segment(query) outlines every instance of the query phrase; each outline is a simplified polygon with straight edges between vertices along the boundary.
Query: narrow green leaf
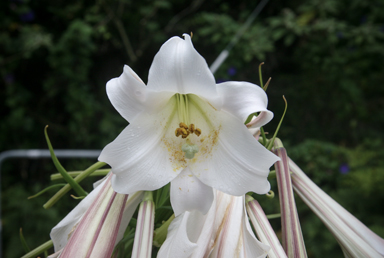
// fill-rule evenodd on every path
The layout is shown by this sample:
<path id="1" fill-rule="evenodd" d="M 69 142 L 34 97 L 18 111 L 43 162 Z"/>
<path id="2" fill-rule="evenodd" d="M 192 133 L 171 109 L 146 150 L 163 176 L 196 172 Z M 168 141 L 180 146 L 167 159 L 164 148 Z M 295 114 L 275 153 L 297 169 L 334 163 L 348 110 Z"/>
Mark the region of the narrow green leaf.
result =
<path id="1" fill-rule="evenodd" d="M 19 233 L 20 236 L 20 240 L 22 244 L 23 248 L 25 252 L 30 252 L 30 248 L 28 246 L 28 244 L 27 244 L 25 239 L 23 235 L 22 229 L 21 227 Z"/>
<path id="2" fill-rule="evenodd" d="M 262 76 L 261 67 L 264 63 L 263 61 L 261 64 L 260 62 L 259 69 L 259 74 L 260 84 L 261 88 L 264 88 L 263 83 Z"/>
<path id="3" fill-rule="evenodd" d="M 58 170 L 65 180 L 74 190 L 79 196 L 83 196 L 89 194 L 70 176 L 69 176 L 67 172 L 61 164 L 57 158 L 54 152 L 53 148 L 49 139 L 47 131 L 48 125 L 47 125 L 44 130 L 45 136 L 51 155 L 53 162 L 57 170 Z"/>
<path id="4" fill-rule="evenodd" d="M 31 199 L 39 196 L 49 190 L 57 187 L 62 187 L 66 185 L 67 184 L 61 183 L 63 184 L 58 184 L 52 185 L 44 189 L 36 194 L 32 196 L 29 196 L 28 199 Z"/>
<path id="5" fill-rule="evenodd" d="M 270 77 L 267 82 L 263 88 L 264 91 L 267 91 L 267 89 L 271 80 L 271 77 Z"/>
<path id="6" fill-rule="evenodd" d="M 175 217 L 174 213 L 171 217 L 158 228 L 155 230 L 154 231 L 153 245 L 157 247 L 160 247 L 163 243 L 165 241 L 170 223 L 172 222 Z"/>
<path id="7" fill-rule="evenodd" d="M 62 197 L 71 189 L 71 185 L 67 184 L 62 188 L 48 201 L 42 206 L 46 209 L 47 209 L 51 207 Z M 97 162 L 91 166 L 78 175 L 74 180 L 77 184 L 78 183 L 80 182 L 91 174 L 96 170 L 106 165 L 106 163 L 102 162 Z"/>

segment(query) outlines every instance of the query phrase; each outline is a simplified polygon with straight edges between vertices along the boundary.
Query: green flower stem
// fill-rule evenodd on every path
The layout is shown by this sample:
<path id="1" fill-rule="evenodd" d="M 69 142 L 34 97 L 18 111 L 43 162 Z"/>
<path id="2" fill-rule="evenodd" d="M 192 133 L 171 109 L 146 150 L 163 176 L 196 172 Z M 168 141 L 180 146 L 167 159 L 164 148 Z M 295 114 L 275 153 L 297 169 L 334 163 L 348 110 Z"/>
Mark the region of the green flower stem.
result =
<path id="1" fill-rule="evenodd" d="M 266 146 L 267 142 L 266 136 L 264 131 L 263 127 L 260 127 L 260 131 L 263 141 L 263 145 Z"/>
<path id="2" fill-rule="evenodd" d="M 80 182 L 91 174 L 98 169 L 106 165 L 106 163 L 102 162 L 97 162 L 91 166 L 78 175 L 74 180 L 77 184 L 78 183 Z M 56 193 L 48 202 L 43 205 L 44 208 L 47 209 L 51 207 L 62 197 L 71 189 L 71 185 L 67 184 Z"/>
<path id="3" fill-rule="evenodd" d="M 53 243 L 52 240 L 50 240 L 46 242 L 33 250 L 29 252 L 20 258 L 34 258 L 38 256 L 40 254 L 53 247 Z"/>
<path id="4" fill-rule="evenodd" d="M 89 176 L 105 176 L 109 173 L 111 169 L 98 169 L 91 173 Z M 58 180 L 63 178 L 61 174 L 57 173 L 51 175 L 51 181 Z M 68 172 L 69 175 L 74 178 L 84 172 L 82 171 L 72 171 Z"/>
<path id="5" fill-rule="evenodd" d="M 175 217 L 175 216 L 173 213 L 172 216 L 158 228 L 154 231 L 153 245 L 157 247 L 160 247 L 164 242 L 166 238 L 168 231 L 168 227 Z"/>
<path id="6" fill-rule="evenodd" d="M 68 184 L 72 187 L 77 194 L 77 195 L 82 196 L 87 195 L 87 192 L 70 176 L 69 176 L 67 172 L 61 164 L 57 158 L 54 152 L 52 145 L 48 136 L 47 130 L 48 126 L 46 126 L 44 130 L 45 136 L 50 152 L 53 162 L 56 168 L 60 173 Z"/>
<path id="7" fill-rule="evenodd" d="M 283 120 L 286 113 L 287 107 L 287 102 L 284 96 L 283 97 L 285 104 L 285 108 L 282 116 L 280 120 L 276 130 L 274 134 L 272 139 L 271 139 L 267 148 L 269 150 L 271 150 L 273 146 L 275 139 L 280 128 Z"/>
<path id="8" fill-rule="evenodd" d="M 278 214 L 271 214 L 265 216 L 269 219 L 281 218 L 279 217 L 281 217 L 281 213 L 276 213 Z"/>

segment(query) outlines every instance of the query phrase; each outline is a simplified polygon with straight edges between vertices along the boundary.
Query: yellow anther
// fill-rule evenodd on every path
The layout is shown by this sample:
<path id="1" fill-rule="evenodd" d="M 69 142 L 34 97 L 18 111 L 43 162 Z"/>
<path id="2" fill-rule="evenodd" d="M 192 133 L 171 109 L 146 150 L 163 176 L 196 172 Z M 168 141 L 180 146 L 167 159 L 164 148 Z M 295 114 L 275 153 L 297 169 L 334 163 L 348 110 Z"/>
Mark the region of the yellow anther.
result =
<path id="1" fill-rule="evenodd" d="M 188 135 L 189 133 L 186 129 L 182 128 L 179 128 L 180 131 L 182 136 Z"/>
<path id="2" fill-rule="evenodd" d="M 185 123 L 181 122 L 179 124 L 180 128 L 183 128 L 187 130 L 188 128 L 188 127 Z"/>
<path id="3" fill-rule="evenodd" d="M 194 133 L 195 129 L 195 128 L 194 124 L 190 124 L 189 128 L 189 132 L 192 133 Z"/>
<path id="4" fill-rule="evenodd" d="M 196 128 L 194 132 L 197 136 L 200 136 L 201 132 L 201 129 L 197 128 Z"/>
<path id="5" fill-rule="evenodd" d="M 181 135 L 180 128 L 177 128 L 175 131 L 176 138 L 177 137 Z"/>

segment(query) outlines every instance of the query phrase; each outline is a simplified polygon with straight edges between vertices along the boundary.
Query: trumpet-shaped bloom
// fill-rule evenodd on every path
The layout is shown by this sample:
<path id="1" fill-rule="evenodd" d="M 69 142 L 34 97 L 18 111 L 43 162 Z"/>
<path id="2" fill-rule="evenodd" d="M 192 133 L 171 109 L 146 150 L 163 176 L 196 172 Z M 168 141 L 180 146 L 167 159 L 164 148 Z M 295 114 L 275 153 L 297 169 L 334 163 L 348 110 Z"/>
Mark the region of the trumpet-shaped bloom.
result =
<path id="1" fill-rule="evenodd" d="M 53 242 L 56 253 L 49 257 L 55 257 L 58 255 L 63 258 L 68 257 L 110 257 L 115 246 L 122 238 L 125 230 L 134 212 L 142 197 L 142 193 L 135 193 L 130 196 L 114 192 L 111 186 L 111 179 L 112 175 L 110 174 L 83 200 L 56 226 L 51 230 L 51 238 Z"/>
<path id="2" fill-rule="evenodd" d="M 115 140 L 104 148 L 98 159 L 111 165 L 113 174 L 112 185 L 116 192 L 128 194 L 142 190 L 155 190 L 171 182 L 171 200 L 176 216 L 186 210 L 198 209 L 204 213 L 208 211 L 213 199 L 213 188 L 229 194 L 239 196 L 251 191 L 261 194 L 268 192 L 271 186 L 267 180 L 269 168 L 278 158 L 266 149 L 247 132 L 244 122 L 251 113 L 262 112 L 263 116 L 252 126 L 259 127 L 272 119 L 273 115 L 267 108 L 267 96 L 259 86 L 245 82 L 228 82 L 216 85 L 215 80 L 205 61 L 194 48 L 189 35 L 184 34 L 184 39 L 173 37 L 165 43 L 155 57 L 149 72 L 147 87 L 128 65 L 124 67 L 124 71 L 120 77 L 110 80 L 107 84 L 107 94 L 114 107 L 130 123 Z"/>
<path id="3" fill-rule="evenodd" d="M 230 258 L 235 257 L 266 257 L 267 253 L 270 248 L 257 240 L 252 231 L 245 209 L 244 196 L 231 196 L 216 190 L 213 204 L 208 213 L 204 215 L 200 212 L 196 210 L 189 212 L 188 210 L 174 219 L 169 227 L 167 237 L 158 254 L 158 258 L 167 257 L 193 258 L 210 257 L 226 257 Z"/>

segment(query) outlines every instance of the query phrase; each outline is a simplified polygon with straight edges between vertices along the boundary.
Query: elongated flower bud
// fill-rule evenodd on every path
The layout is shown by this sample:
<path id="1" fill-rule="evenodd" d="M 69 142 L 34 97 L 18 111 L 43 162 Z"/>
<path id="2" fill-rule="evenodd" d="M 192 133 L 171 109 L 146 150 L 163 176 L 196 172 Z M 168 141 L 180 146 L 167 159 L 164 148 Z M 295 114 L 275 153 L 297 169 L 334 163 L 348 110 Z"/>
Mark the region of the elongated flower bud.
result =
<path id="1" fill-rule="evenodd" d="M 281 161 L 276 162 L 275 165 L 277 182 L 279 190 L 280 206 L 281 211 L 282 237 L 283 246 L 289 258 L 298 257 L 307 257 L 306 251 L 303 238 L 293 193 L 291 178 L 289 169 L 287 153 L 280 140 L 276 138 L 275 143 L 275 152 L 281 159 Z"/>
<path id="2" fill-rule="evenodd" d="M 120 194 L 113 191 L 110 181 L 112 174 L 111 174 L 94 201 L 84 215 L 79 223 L 75 228 L 69 240 L 60 256 L 62 258 L 69 258 L 76 257 L 81 258 L 96 257 L 111 257 L 116 241 L 125 205 L 128 195 Z"/>
<path id="3" fill-rule="evenodd" d="M 152 192 L 145 192 L 144 199 L 140 206 L 138 214 L 138 218 L 137 222 L 134 242 L 132 254 L 132 258 L 151 258 L 153 238 L 154 226 L 155 206 L 152 197 Z"/>
<path id="4" fill-rule="evenodd" d="M 250 196 L 246 194 L 246 208 L 250 219 L 258 237 L 261 242 L 270 246 L 271 248 L 268 253 L 268 258 L 283 258 L 287 256 L 282 247 L 279 240 L 276 235 L 267 218 L 262 208 L 259 203 Z"/>
<path id="5" fill-rule="evenodd" d="M 292 171 L 292 181 L 295 191 L 302 199 L 323 222 L 335 237 L 339 243 L 346 257 L 352 257 L 356 258 L 361 257 L 384 257 L 384 240 L 369 229 L 323 191 L 305 175 L 305 173 L 291 160 L 289 160 L 289 164 Z"/>

